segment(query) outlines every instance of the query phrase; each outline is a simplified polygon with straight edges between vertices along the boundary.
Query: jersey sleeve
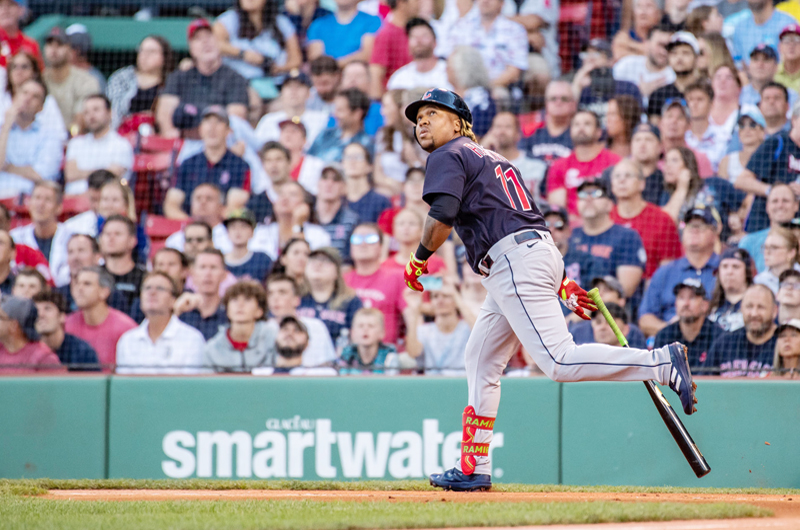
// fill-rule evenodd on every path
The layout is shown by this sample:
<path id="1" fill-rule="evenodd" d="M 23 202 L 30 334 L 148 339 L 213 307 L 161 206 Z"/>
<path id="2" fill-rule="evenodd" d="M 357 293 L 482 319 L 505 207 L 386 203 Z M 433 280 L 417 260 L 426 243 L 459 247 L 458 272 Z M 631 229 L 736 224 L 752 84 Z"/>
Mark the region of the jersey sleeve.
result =
<path id="1" fill-rule="evenodd" d="M 449 150 L 434 152 L 428 159 L 423 191 L 423 200 L 430 205 L 434 194 L 446 194 L 462 199 L 466 181 L 466 168 L 463 158 L 458 151 Z"/>

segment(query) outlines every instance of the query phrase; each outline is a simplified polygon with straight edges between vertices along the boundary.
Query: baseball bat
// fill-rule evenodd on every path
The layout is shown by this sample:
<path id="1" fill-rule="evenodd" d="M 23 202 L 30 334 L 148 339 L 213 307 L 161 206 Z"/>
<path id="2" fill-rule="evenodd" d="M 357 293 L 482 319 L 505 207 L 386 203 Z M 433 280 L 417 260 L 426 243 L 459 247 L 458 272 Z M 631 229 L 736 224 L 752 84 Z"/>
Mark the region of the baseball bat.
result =
<path id="1" fill-rule="evenodd" d="M 644 384 L 661 417 L 687 461 L 698 478 L 705 476 L 712 470 L 686 428 L 659 388 L 653 382 L 648 380 Z M 601 298 L 598 289 L 594 288 L 587 293 L 589 297 L 595 304 L 604 317 L 616 336 L 621 346 L 629 347 L 627 340 L 617 325 Z"/>

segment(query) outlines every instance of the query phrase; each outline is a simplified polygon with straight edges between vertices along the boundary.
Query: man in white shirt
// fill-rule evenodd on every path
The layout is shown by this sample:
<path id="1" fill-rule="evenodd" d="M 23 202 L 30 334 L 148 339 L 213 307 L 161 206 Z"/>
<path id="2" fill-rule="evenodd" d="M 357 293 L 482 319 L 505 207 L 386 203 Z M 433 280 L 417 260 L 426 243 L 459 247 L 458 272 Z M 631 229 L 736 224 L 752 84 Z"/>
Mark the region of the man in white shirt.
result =
<path id="1" fill-rule="evenodd" d="M 182 321 L 172 313 L 172 308 L 179 294 L 177 286 L 167 274 L 162 272 L 151 272 L 143 279 L 141 293 L 141 308 L 146 318 L 141 325 L 124 333 L 117 343 L 117 374 L 194 374 L 211 372 L 206 366 L 204 354 L 205 341 L 200 331 Z"/>
<path id="2" fill-rule="evenodd" d="M 614 80 L 631 82 L 638 87 L 643 97 L 643 102 L 646 106 L 649 95 L 657 88 L 673 83 L 677 77 L 668 63 L 668 54 L 665 46 L 669 43 L 672 32 L 665 26 L 658 25 L 651 28 L 645 46 L 646 55 L 628 55 L 619 60 L 612 68 Z"/>
<path id="3" fill-rule="evenodd" d="M 58 134 L 43 124 L 37 117 L 42 110 L 47 94 L 47 89 L 43 82 L 34 78 L 23 83 L 15 97 L 12 106 L 6 111 L 0 134 L 0 198 L 8 198 L 31 193 L 35 183 L 44 180 L 57 181 L 63 155 L 63 144 Z"/>
<path id="4" fill-rule="evenodd" d="M 192 221 L 205 223 L 212 229 L 213 246 L 224 253 L 229 253 L 233 248 L 224 225 L 222 221 L 224 217 L 224 199 L 222 193 L 214 184 L 204 183 L 197 186 L 192 193 L 190 204 L 190 213 Z M 185 231 L 191 224 L 183 230 L 179 230 L 168 237 L 165 243 L 166 247 L 172 248 L 186 253 L 185 247 L 186 239 Z"/>
<path id="5" fill-rule="evenodd" d="M 409 51 L 413 61 L 400 68 L 392 74 L 387 83 L 387 90 L 391 90 L 436 87 L 451 89 L 447 74 L 447 65 L 446 61 L 435 56 L 434 51 L 437 45 L 435 31 L 428 22 L 420 18 L 412 18 L 405 27 L 408 38 Z"/>
<path id="6" fill-rule="evenodd" d="M 330 113 L 319 110 L 310 110 L 306 108 L 306 103 L 309 98 L 311 82 L 305 74 L 299 70 L 292 70 L 288 75 L 281 86 L 279 102 L 280 110 L 263 115 L 255 130 L 256 137 L 262 144 L 271 141 L 278 141 L 280 133 L 280 124 L 286 120 L 298 118 L 304 126 L 307 133 L 306 147 L 310 146 L 316 137 L 327 125 Z"/>
<path id="7" fill-rule="evenodd" d="M 87 178 L 92 172 L 99 169 L 106 169 L 118 177 L 128 180 L 134 157 L 132 146 L 115 131 L 110 129 L 112 117 L 110 100 L 103 94 L 96 94 L 85 98 L 83 105 L 83 123 L 88 132 L 69 141 L 66 154 L 65 177 L 66 182 L 65 195 L 78 195 L 86 192 L 88 187 Z"/>

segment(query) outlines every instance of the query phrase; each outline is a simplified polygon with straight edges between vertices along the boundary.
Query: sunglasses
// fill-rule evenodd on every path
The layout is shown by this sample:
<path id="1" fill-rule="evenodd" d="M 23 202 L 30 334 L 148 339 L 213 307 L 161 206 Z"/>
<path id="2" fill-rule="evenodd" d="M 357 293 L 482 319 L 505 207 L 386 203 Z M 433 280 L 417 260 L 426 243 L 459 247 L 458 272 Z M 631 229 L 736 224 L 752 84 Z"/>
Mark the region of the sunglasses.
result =
<path id="1" fill-rule="evenodd" d="M 365 235 L 353 234 L 350 238 L 350 243 L 357 246 L 364 244 L 376 244 L 380 242 L 380 236 L 377 234 L 369 234 Z"/>
<path id="2" fill-rule="evenodd" d="M 598 188 L 590 191 L 582 191 L 578 192 L 578 199 L 587 199 L 591 198 L 593 199 L 597 199 L 601 198 L 605 196 L 604 190 Z"/>
<path id="3" fill-rule="evenodd" d="M 557 221 L 553 222 L 546 222 L 546 227 L 549 229 L 562 230 L 565 228 L 566 224 L 562 221 Z"/>

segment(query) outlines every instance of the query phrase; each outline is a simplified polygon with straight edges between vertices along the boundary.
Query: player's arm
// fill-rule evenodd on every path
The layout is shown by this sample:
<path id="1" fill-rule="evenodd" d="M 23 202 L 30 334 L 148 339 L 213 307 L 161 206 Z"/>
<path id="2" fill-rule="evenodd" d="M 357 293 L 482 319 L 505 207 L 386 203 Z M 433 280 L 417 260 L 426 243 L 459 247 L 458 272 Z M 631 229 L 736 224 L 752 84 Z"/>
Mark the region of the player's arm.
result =
<path id="1" fill-rule="evenodd" d="M 430 203 L 431 207 L 426 219 L 420 244 L 415 253 L 411 255 L 410 260 L 406 267 L 404 274 L 407 286 L 416 292 L 424 290 L 418 278 L 423 274 L 427 273 L 427 261 L 434 252 L 446 241 L 450 234 L 460 207 L 461 200 L 451 195 L 439 193 L 432 196 Z"/>

